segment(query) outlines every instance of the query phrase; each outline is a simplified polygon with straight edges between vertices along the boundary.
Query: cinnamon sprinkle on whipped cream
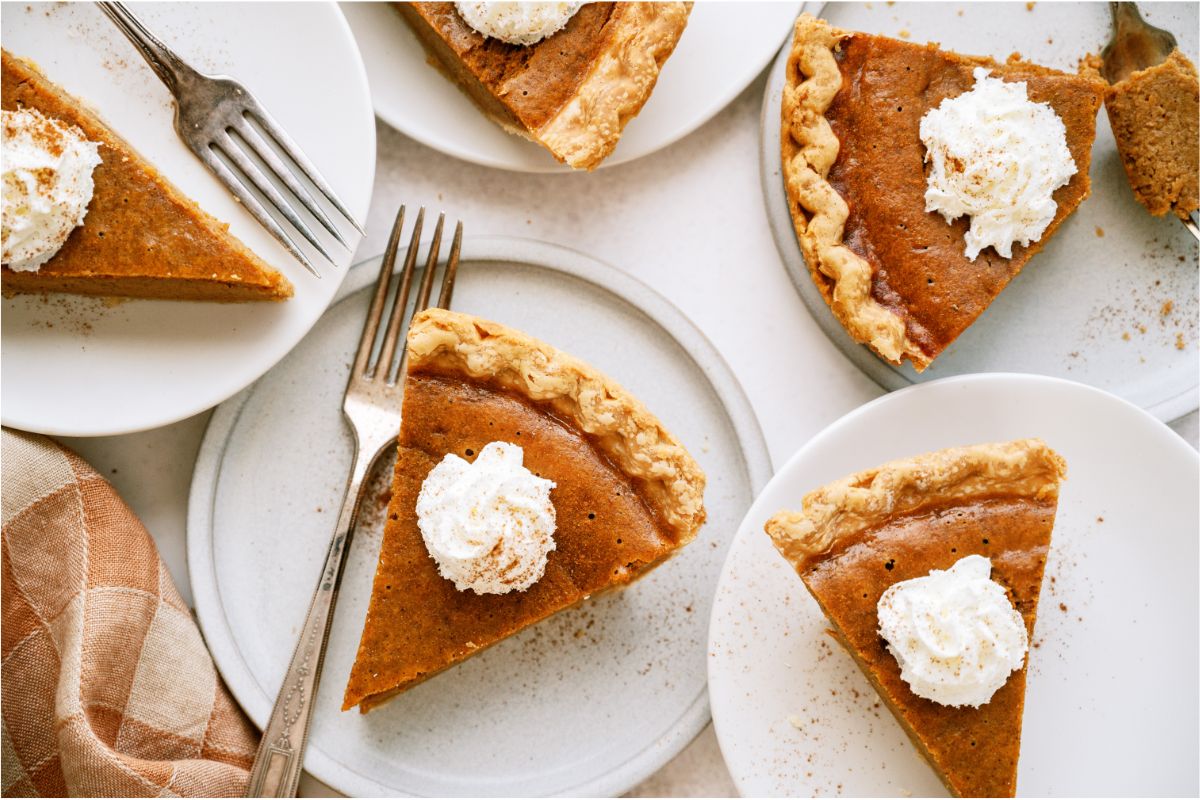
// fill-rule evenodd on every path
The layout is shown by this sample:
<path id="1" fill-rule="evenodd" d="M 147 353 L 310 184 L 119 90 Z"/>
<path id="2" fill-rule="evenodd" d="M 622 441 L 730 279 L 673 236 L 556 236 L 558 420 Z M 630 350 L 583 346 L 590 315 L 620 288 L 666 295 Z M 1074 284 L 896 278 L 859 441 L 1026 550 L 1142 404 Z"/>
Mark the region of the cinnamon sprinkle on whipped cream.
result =
<path id="1" fill-rule="evenodd" d="M 94 192 L 93 171 L 101 162 L 97 144 L 86 139 L 83 132 L 30 108 L 2 111 L 3 145 L 2 263 L 14 271 L 36 271 L 59 251 L 73 230 L 83 223 Z"/>
<path id="2" fill-rule="evenodd" d="M 443 578 L 453 581 L 458 591 L 472 590 L 479 594 L 503 594 L 513 591 L 525 591 L 543 576 L 550 552 L 555 549 L 556 511 L 549 495 L 555 484 L 534 474 L 523 465 L 523 448 L 506 442 L 492 442 L 483 447 L 473 463 L 451 453 L 432 469 L 422 485 L 416 507 L 419 528 L 427 548 Z"/>
<path id="3" fill-rule="evenodd" d="M 972 261 L 989 245 L 1003 258 L 1011 258 L 1013 243 L 1025 245 L 1039 240 L 1058 213 L 1053 193 L 1068 182 L 1078 170 L 1068 147 L 1065 124 L 1049 104 L 1030 101 L 1024 81 L 1007 82 L 990 76 L 985 68 L 977 67 L 973 73 L 976 83 L 970 91 L 945 100 L 921 118 L 919 134 L 927 149 L 925 160 L 930 165 L 925 195 L 926 211 L 939 211 L 948 223 L 961 216 L 971 216 L 970 227 L 965 236 L 965 255 Z"/>

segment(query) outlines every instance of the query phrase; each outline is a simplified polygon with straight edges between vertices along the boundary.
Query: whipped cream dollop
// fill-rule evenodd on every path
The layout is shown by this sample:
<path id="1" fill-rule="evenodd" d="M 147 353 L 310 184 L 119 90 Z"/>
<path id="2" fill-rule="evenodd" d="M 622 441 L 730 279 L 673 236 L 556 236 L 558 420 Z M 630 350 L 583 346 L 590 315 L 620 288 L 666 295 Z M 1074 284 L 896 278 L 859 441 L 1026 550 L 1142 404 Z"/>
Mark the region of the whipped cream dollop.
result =
<path id="1" fill-rule="evenodd" d="M 93 171 L 101 162 L 97 143 L 89 141 L 79 129 L 43 115 L 35 109 L 2 110 L 3 137 L 2 150 L 3 205 L 0 214 L 2 229 L 2 264 L 16 271 L 36 271 L 60 249 L 74 229 L 83 223 L 94 192 Z"/>
<path id="2" fill-rule="evenodd" d="M 878 602 L 879 631 L 900 666 L 901 676 L 916 695 L 944 705 L 977 707 L 987 703 L 1013 672 L 1022 666 L 1029 645 L 1024 619 L 1010 602 L 1003 587 L 990 579 L 991 561 L 983 556 L 971 555 L 958 560 L 949 570 L 933 570 L 926 576 L 900 582 L 888 588 Z"/>
<path id="3" fill-rule="evenodd" d="M 492 442 L 481 449 L 473 464 L 451 453 L 432 469 L 424 481 L 416 505 L 419 527 L 427 548 L 443 578 L 453 581 L 458 591 L 472 590 L 480 594 L 498 594 L 526 590 L 543 576 L 549 554 L 555 547 L 556 512 L 549 494 L 556 484 L 531 473 L 523 464 L 523 448 L 506 442 Z"/>
<path id="4" fill-rule="evenodd" d="M 1049 104 L 1029 101 L 1026 82 L 1008 82 L 989 76 L 986 69 L 978 67 L 973 72 L 976 83 L 970 91 L 944 101 L 922 117 L 919 131 L 930 167 L 925 196 L 926 210 L 940 212 L 948 223 L 964 214 L 971 217 L 964 254 L 973 261 L 989 244 L 1004 258 L 1011 258 L 1013 242 L 1024 244 L 1039 240 L 1057 213 L 1053 192 L 1067 183 L 1077 170 L 1067 144 L 1065 125 Z"/>
<path id="5" fill-rule="evenodd" d="M 468 25 L 484 36 L 498 39 L 511 44 L 528 46 L 536 43 L 562 29 L 582 6 L 583 2 L 515 2 L 504 0 L 485 2 L 456 2 L 456 8 Z"/>

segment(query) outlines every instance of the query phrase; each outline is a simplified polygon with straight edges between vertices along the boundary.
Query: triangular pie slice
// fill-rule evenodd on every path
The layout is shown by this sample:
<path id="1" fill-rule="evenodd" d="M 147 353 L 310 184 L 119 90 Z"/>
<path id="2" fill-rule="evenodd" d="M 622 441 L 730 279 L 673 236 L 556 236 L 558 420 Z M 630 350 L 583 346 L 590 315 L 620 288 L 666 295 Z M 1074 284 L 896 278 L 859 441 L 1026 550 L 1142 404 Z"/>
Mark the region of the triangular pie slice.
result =
<path id="1" fill-rule="evenodd" d="M 516 330 L 468 315 L 433 308 L 415 318 L 408 336 L 408 363 L 393 489 L 376 575 L 359 648 L 346 688 L 343 707 L 367 711 L 412 686 L 547 617 L 602 592 L 625 586 L 674 554 L 694 538 L 705 517 L 702 501 L 705 476 L 686 450 L 636 398 L 588 365 Z M 526 591 L 478 595 L 442 577 L 425 546 L 415 515 L 416 498 L 429 471 L 451 452 L 469 461 L 493 440 L 521 445 L 527 469 L 557 484 L 551 495 L 558 519 L 554 545 L 543 576 Z"/>
<path id="2" fill-rule="evenodd" d="M 1004 587 L 1032 637 L 1065 461 L 1041 441 L 1031 439 L 945 450 L 885 464 L 826 485 L 804 497 L 801 512 L 785 511 L 771 518 L 764 527 L 779 551 L 793 566 L 829 620 L 832 634 L 844 645 L 950 792 L 957 796 L 1011 796 L 1015 793 L 1027 667 L 1013 672 L 991 700 L 977 708 L 942 705 L 914 694 L 901 676 L 901 669 L 880 635 L 877 604 L 884 591 L 895 583 L 949 568 L 962 558 L 976 553 L 992 560 L 992 579 Z"/>
<path id="3" fill-rule="evenodd" d="M 593 169 L 614 150 L 626 124 L 639 113 L 655 86 L 661 67 L 672 53 L 686 25 L 692 3 L 674 2 L 600 2 L 584 4 L 562 30 L 532 45 L 522 46 L 483 36 L 464 21 L 452 2 L 395 3 L 435 64 L 470 97 L 485 114 L 507 131 L 544 145 L 559 161 L 578 169 Z"/>
<path id="4" fill-rule="evenodd" d="M 782 103 L 782 164 L 791 217 L 812 277 L 835 316 L 855 340 L 868 345 L 887 361 L 898 364 L 907 358 L 918 371 L 923 370 L 987 308 L 1090 192 L 1089 167 L 1097 114 L 1104 95 L 1104 83 L 1091 77 L 1063 73 L 1013 58 L 1004 64 L 985 57 L 963 56 L 927 45 L 836 29 L 805 13 L 796 23 Z M 973 89 L 975 67 L 983 67 L 1004 81 L 1025 81 L 1031 101 L 1049 104 L 1065 124 L 1067 144 L 1078 170 L 1054 195 L 1058 212 L 1039 240 L 1026 247 L 1015 243 L 1009 259 L 988 247 L 972 262 L 964 254 L 964 234 L 971 222 L 965 215 L 949 225 L 939 213 L 925 211 L 925 149 L 918 132 L 922 116 L 944 100 Z"/>
<path id="5" fill-rule="evenodd" d="M 231 235 L 227 228 L 186 197 L 81 102 L 50 81 L 31 63 L 3 51 L 2 108 L 9 111 L 26 106 L 81 130 L 88 140 L 99 143 L 102 162 L 93 172 L 94 192 L 83 223 L 74 230 L 59 251 L 36 272 L 3 269 L 1 282 L 4 292 L 51 292 L 143 298 L 221 301 L 282 300 L 293 295 L 290 282 Z"/>

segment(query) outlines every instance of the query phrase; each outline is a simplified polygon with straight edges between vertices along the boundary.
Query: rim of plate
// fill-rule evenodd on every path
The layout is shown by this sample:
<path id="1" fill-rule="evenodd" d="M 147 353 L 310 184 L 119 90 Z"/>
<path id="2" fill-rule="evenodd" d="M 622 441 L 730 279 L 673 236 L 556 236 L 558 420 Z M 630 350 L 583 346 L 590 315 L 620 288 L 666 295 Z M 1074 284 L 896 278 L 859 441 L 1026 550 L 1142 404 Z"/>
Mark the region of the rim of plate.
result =
<path id="1" fill-rule="evenodd" d="M 462 147 L 426 134 L 424 130 L 407 124 L 409 117 L 402 109 L 377 104 L 372 92 L 372 100 L 376 116 L 394 129 L 430 148 L 464 161 L 482 166 L 514 172 L 539 174 L 548 173 L 575 173 L 579 171 L 550 159 L 545 164 L 529 165 L 516 164 L 490 155 L 486 152 Z M 753 69 L 747 68 L 745 74 L 729 85 L 730 89 L 716 97 L 705 112 L 686 124 L 679 126 L 652 147 L 643 151 L 626 154 L 617 153 L 598 164 L 597 170 L 628 163 L 653 154 L 672 145 L 699 129 L 729 105 L 769 64 L 773 64 L 775 56 L 773 51 L 762 59 L 753 62 Z M 795 3 L 795 17 L 810 7 L 810 2 Z M 735 3 L 716 3 L 732 7 Z M 826 4 L 819 3 L 816 12 Z M 789 26 L 786 36 L 790 38 L 791 30 Z"/>
<path id="2" fill-rule="evenodd" d="M 630 274 L 579 251 L 550 243 L 504 236 L 464 237 L 461 261 L 510 261 L 554 270 L 585 281 L 617 297 L 647 315 L 687 352 L 722 401 L 739 442 L 753 496 L 760 496 L 774 469 L 758 419 L 734 372 L 705 334 L 670 301 Z M 230 632 L 212 557 L 213 508 L 225 446 L 253 390 L 253 384 L 215 408 L 202 439 L 190 488 L 187 519 L 187 560 L 197 618 L 215 665 L 241 707 L 260 730 L 274 703 L 250 670 Z M 701 732 L 711 718 L 706 674 L 705 685 L 667 733 L 610 773 L 568 788 L 562 794 L 580 796 L 616 796 L 624 793 L 666 764 Z M 317 779 L 349 795 L 368 796 L 396 789 L 379 783 L 312 747 L 305 754 L 306 770 Z M 370 286 L 374 276 L 370 267 L 379 263 L 380 255 L 357 262 L 329 307 Z"/>
<path id="3" fill-rule="evenodd" d="M 46 425 L 38 420 L 25 417 L 13 417 L 7 408 L 0 412 L 0 423 L 7 426 L 52 436 L 94 437 L 132 434 L 170 425 L 219 405 L 246 388 L 271 369 L 303 339 L 324 313 L 341 295 L 342 286 L 354 264 L 353 249 L 345 267 L 326 265 L 323 280 L 336 280 L 339 289 L 330 295 L 330 301 L 305 325 L 295 331 L 294 338 L 258 373 L 223 390 L 223 396 L 215 398 L 203 398 L 152 417 L 142 422 L 110 428 L 73 428 L 65 424 Z M 311 3 L 315 7 L 324 7 L 332 12 L 332 27 L 327 31 L 328 35 L 340 34 L 349 49 L 350 63 L 346 64 L 346 76 L 364 90 L 367 99 L 366 118 L 362 124 L 368 133 L 373 153 L 372 164 L 366 188 L 366 206 L 361 213 L 364 218 L 373 196 L 377 165 L 377 139 L 374 122 L 374 112 L 369 81 L 363 57 L 348 21 L 335 0 Z M 355 248 L 365 237 L 354 231 L 349 234 L 356 237 Z M 186 301 L 134 300 L 133 302 L 190 302 Z"/>
<path id="4" fill-rule="evenodd" d="M 1079 382 L 1057 377 L 1025 373 L 991 372 L 951 376 L 908 386 L 881 396 L 846 413 L 814 435 L 790 456 L 761 491 L 744 518 L 733 538 L 725 561 L 720 571 L 709 621 L 707 644 L 708 650 L 707 667 L 710 685 L 716 657 L 719 602 L 722 588 L 730 579 L 737 545 L 748 532 L 749 519 L 756 516 L 759 500 L 772 489 L 776 482 L 785 481 L 790 471 L 826 440 L 853 426 L 879 406 L 900 401 L 909 394 L 947 386 L 974 383 L 1015 383 L 1048 385 L 1098 396 L 1124 407 L 1150 423 L 1165 446 L 1186 454 L 1194 460 L 1200 461 L 1200 453 L 1149 411 L 1110 392 Z M 712 716 L 714 729 L 723 758 L 730 766 L 722 733 L 720 713 L 714 707 Z M 731 768 L 730 774 L 740 794 L 745 795 L 747 790 L 738 774 Z"/>
<path id="5" fill-rule="evenodd" d="M 769 228 L 784 268 L 804 303 L 826 336 L 843 354 L 849 362 L 887 392 L 893 392 L 954 377 L 914 382 L 879 359 L 864 345 L 855 342 L 840 324 L 829 315 L 827 308 L 819 298 L 791 226 L 784 227 L 783 215 L 772 213 L 771 209 L 788 204 L 781 176 L 777 180 L 771 175 L 779 160 L 779 105 L 774 98 L 783 79 L 790 46 L 790 41 L 783 44 L 770 65 L 760 113 L 759 160 L 761 189 Z M 1142 409 L 1162 422 L 1171 422 L 1197 410 L 1200 405 L 1200 384 Z M 822 3 L 809 12 L 818 16 L 828 3 Z M 1021 373 L 972 373 L 977 374 L 1025 374 Z M 1078 383 L 1064 378 L 1069 383 Z"/>

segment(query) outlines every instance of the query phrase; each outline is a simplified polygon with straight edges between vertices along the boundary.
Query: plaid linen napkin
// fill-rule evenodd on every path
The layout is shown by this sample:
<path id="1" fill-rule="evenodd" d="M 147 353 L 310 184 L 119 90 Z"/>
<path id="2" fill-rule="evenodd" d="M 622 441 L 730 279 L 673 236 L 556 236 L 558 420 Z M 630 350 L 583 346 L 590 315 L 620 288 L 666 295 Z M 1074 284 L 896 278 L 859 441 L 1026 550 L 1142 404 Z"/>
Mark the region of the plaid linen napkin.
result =
<path id="1" fill-rule="evenodd" d="M 0 638 L 2 645 L 2 791 L 4 796 L 231 796 L 244 792 L 258 736 L 222 684 L 196 625 L 142 524 L 101 476 L 79 457 L 46 438 L 5 429 L 0 444 L 2 451 L 2 622 Z"/>

